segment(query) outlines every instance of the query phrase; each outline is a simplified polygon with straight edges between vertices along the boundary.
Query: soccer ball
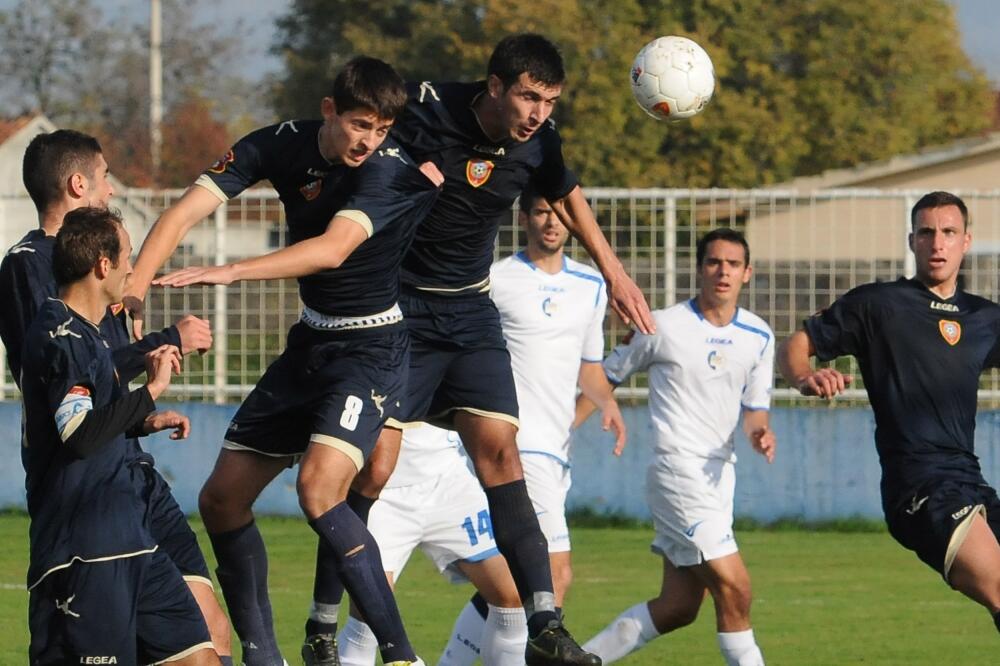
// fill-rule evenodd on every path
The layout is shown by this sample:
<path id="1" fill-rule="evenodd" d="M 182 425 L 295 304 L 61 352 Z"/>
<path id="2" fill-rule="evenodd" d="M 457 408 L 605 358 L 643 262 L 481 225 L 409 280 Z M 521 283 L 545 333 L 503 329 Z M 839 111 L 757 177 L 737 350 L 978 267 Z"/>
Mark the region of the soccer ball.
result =
<path id="1" fill-rule="evenodd" d="M 668 36 L 655 39 L 640 50 L 633 62 L 630 78 L 635 99 L 647 114 L 659 120 L 678 120 L 691 117 L 702 111 L 712 97 L 715 84 L 714 68 L 708 55 L 695 41 L 679 36 Z"/>

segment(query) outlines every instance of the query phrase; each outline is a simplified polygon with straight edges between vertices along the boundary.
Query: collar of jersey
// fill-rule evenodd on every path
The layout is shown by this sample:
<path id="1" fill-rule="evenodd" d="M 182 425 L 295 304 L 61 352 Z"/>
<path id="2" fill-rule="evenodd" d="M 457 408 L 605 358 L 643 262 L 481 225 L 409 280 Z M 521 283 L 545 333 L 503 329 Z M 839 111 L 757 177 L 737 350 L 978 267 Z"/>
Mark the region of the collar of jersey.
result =
<path id="1" fill-rule="evenodd" d="M 538 267 L 531 261 L 524 250 L 522 250 L 517 252 L 514 256 L 524 263 L 534 271 L 537 271 L 545 275 L 558 275 L 561 273 L 566 272 L 567 268 L 567 260 L 564 254 L 562 258 L 562 266 L 559 272 L 554 274 L 550 274 L 544 271 L 539 271 Z"/>
<path id="2" fill-rule="evenodd" d="M 698 307 L 696 301 L 696 297 L 691 299 L 687 302 L 692 310 L 701 321 L 705 321 L 706 323 L 714 328 L 724 328 L 737 323 L 740 310 L 738 305 L 731 320 L 725 324 L 717 326 L 708 321 Z"/>

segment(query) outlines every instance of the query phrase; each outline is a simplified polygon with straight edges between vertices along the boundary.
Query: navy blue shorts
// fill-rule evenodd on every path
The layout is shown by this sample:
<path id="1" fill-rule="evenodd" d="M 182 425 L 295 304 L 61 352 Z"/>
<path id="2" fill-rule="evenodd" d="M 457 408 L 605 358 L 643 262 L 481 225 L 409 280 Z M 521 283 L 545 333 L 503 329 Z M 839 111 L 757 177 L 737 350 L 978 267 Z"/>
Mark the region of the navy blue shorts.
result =
<path id="1" fill-rule="evenodd" d="M 30 663 L 34 665 L 100 663 L 135 664 L 158 663 L 213 646 L 200 609 L 179 572 L 166 554 L 157 552 L 93 563 L 77 562 L 66 568 L 52 572 L 31 591 L 29 601 Z"/>
<path id="2" fill-rule="evenodd" d="M 952 561 L 962 543 L 973 516 L 982 512 L 994 534 L 1000 538 L 1000 500 L 992 486 L 946 479 L 930 482 L 906 496 L 910 499 L 887 515 L 886 520 L 890 533 L 901 545 L 915 552 L 922 561 L 937 571 L 947 580 Z"/>
<path id="3" fill-rule="evenodd" d="M 141 462 L 133 466 L 133 479 L 146 507 L 145 526 L 161 550 L 168 556 L 188 582 L 199 581 L 211 587 L 212 583 L 206 561 L 198 543 L 197 538 L 172 494 L 170 486 L 153 466 L 152 457 L 146 454 L 147 462 Z"/>
<path id="4" fill-rule="evenodd" d="M 397 417 L 405 385 L 409 358 L 409 338 L 403 323 L 359 331 L 341 332 L 319 331 L 299 322 L 290 329 L 287 349 L 267 370 L 255 388 L 241 405 L 227 431 L 224 447 L 235 450 L 247 450 L 274 457 L 300 457 L 311 442 L 332 446 L 348 455 L 360 469 L 374 447 L 386 419 Z"/>
<path id="5" fill-rule="evenodd" d="M 446 427 L 450 427 L 454 411 L 461 410 L 510 422 L 517 426 L 518 405 L 510 358 L 502 332 L 499 313 L 487 293 L 458 297 L 444 297 L 431 294 L 404 293 L 400 303 L 410 335 L 411 347 L 408 383 L 401 416 L 393 426 L 426 420 Z"/>

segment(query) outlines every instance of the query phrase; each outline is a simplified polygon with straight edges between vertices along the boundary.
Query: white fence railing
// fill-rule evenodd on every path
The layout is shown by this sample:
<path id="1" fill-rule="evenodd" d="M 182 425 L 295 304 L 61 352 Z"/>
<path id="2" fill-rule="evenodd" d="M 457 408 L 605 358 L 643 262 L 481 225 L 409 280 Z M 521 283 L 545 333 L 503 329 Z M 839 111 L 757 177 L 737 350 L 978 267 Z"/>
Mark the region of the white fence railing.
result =
<path id="1" fill-rule="evenodd" d="M 743 303 L 770 323 L 779 341 L 800 326 L 802 320 L 857 284 L 913 274 L 912 256 L 907 249 L 910 209 L 922 191 L 836 190 L 806 193 L 788 190 L 589 189 L 585 190 L 599 222 L 628 271 L 641 286 L 653 307 L 662 307 L 693 296 L 696 290 L 695 245 L 698 237 L 713 227 L 726 226 L 744 230 L 750 242 L 755 276 L 744 292 Z M 266 367 L 283 350 L 287 330 L 298 317 L 300 305 L 294 280 L 151 291 L 147 304 L 147 328 L 159 328 L 189 312 L 210 319 L 215 333 L 215 347 L 208 354 L 188 358 L 183 377 L 171 393 L 184 399 L 224 402 L 244 397 Z M 217 264 L 270 251 L 285 244 L 284 212 L 273 189 L 255 189 L 224 205 L 190 232 L 164 269 L 197 264 Z M 965 289 L 995 300 L 999 298 L 998 257 L 1000 253 L 1000 190 L 989 192 L 960 192 L 970 207 L 974 240 L 962 272 Z M 180 190 L 159 191 L 130 189 L 114 202 L 123 212 L 137 249 L 160 212 L 180 196 Z M 28 198 L 0 198 L 0 244 L 8 248 L 37 223 Z M 500 230 L 496 250 L 498 258 L 519 249 L 521 242 L 514 211 Z M 995 373 L 983 376 L 981 400 L 1000 404 L 1000 381 Z M 621 323 L 610 313 L 607 320 L 608 346 L 618 341 L 625 332 Z M 0 358 L 0 399 L 17 395 Z M 641 380 L 620 389 L 625 396 L 643 397 L 645 392 Z M 796 399 L 779 381 L 776 396 L 784 401 Z M 574 242 L 569 251 L 575 258 L 586 259 Z M 857 373 L 853 359 L 842 366 Z M 851 396 L 863 400 L 863 391 L 857 388 Z"/>

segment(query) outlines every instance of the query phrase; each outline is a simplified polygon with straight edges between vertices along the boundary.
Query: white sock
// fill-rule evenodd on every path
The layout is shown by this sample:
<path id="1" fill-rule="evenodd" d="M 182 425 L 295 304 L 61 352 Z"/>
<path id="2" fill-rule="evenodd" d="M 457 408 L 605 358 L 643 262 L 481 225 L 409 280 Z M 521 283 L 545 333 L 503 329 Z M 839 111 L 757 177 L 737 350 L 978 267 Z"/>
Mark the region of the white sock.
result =
<path id="1" fill-rule="evenodd" d="M 643 602 L 626 610 L 597 635 L 582 646 L 584 650 L 599 656 L 605 664 L 618 660 L 639 649 L 647 643 L 660 635 L 653 623 L 647 604 Z"/>
<path id="2" fill-rule="evenodd" d="M 721 632 L 717 633 L 720 650 L 728 666 L 764 666 L 764 660 L 761 652 L 755 641 L 753 630 L 749 629 L 741 632 Z"/>
<path id="3" fill-rule="evenodd" d="M 481 637 L 486 623 L 470 600 L 465 606 L 456 619 L 448 642 L 438 662 L 438 666 L 472 666 L 480 656 Z"/>
<path id="4" fill-rule="evenodd" d="M 497 607 L 490 605 L 487 619 L 482 633 L 481 646 L 481 658 L 484 666 L 523 666 L 525 659 L 525 647 L 528 633 L 525 610 L 521 607 L 513 608 Z"/>
<path id="5" fill-rule="evenodd" d="M 375 664 L 378 644 L 377 639 L 367 624 L 358 619 L 350 616 L 337 636 L 341 666 L 371 666 Z"/>

